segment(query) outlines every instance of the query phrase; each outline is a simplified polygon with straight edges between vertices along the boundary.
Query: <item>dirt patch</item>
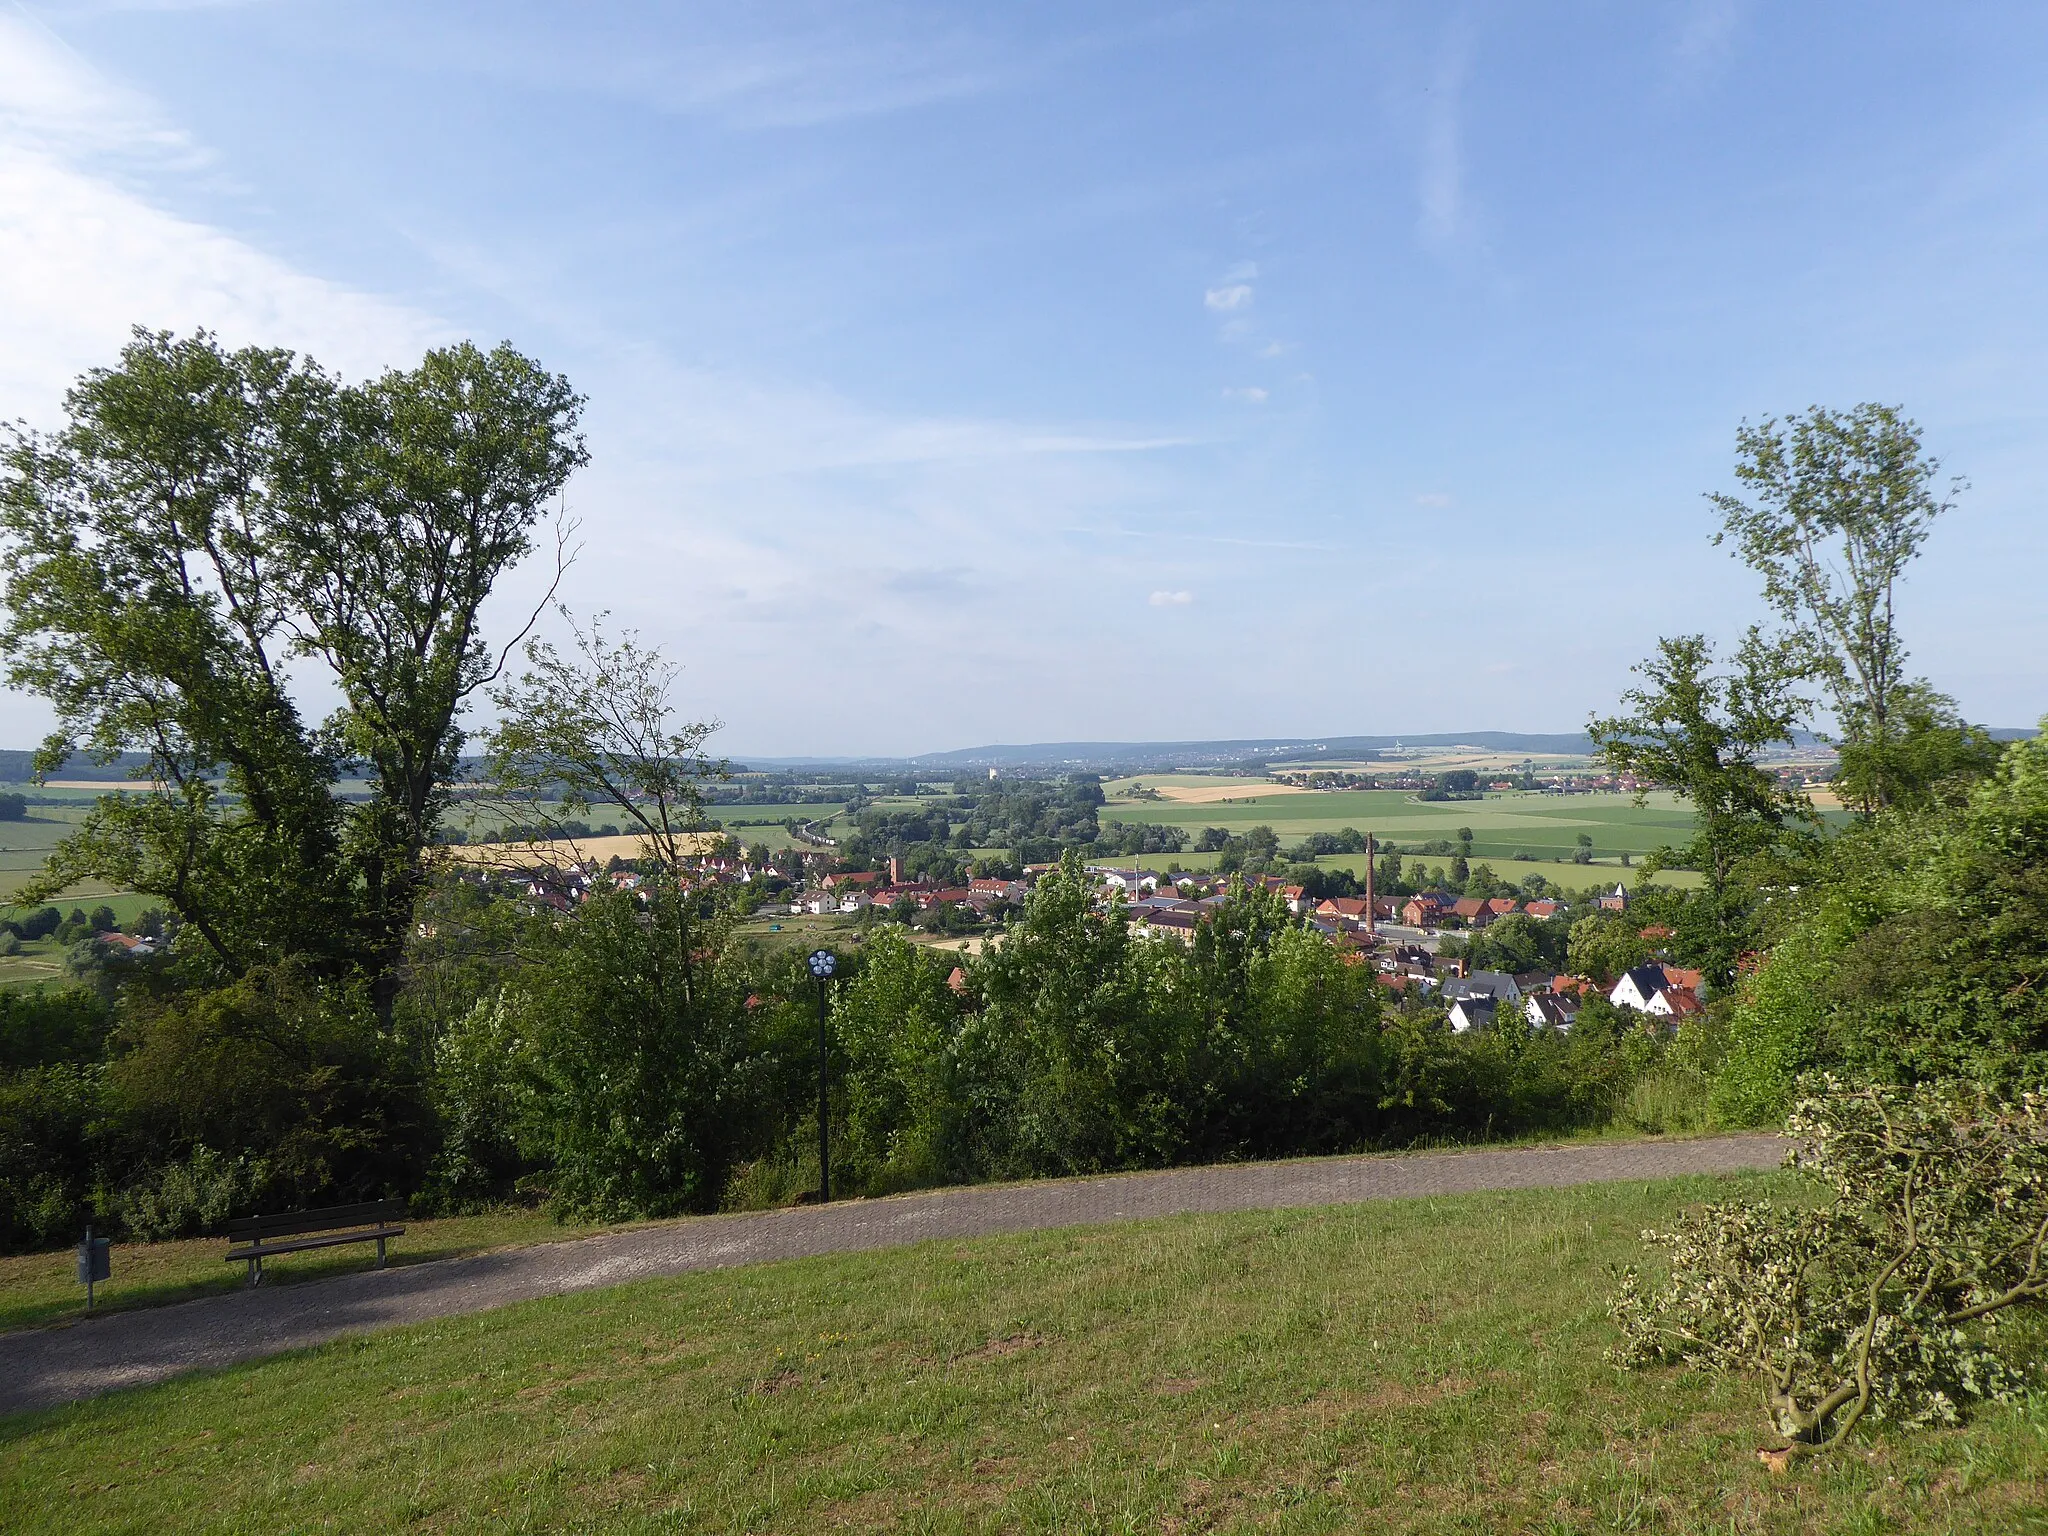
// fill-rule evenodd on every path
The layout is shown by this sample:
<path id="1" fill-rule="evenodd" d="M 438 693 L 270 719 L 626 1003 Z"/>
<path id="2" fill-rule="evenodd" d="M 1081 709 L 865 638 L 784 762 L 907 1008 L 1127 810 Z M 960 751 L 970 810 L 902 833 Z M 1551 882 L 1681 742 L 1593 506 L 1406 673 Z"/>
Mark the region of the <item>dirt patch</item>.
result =
<path id="1" fill-rule="evenodd" d="M 801 1374 L 793 1370 L 785 1370 L 754 1384 L 750 1390 L 754 1395 L 765 1396 L 777 1395 L 801 1383 Z"/>
<path id="2" fill-rule="evenodd" d="M 502 869 L 550 868 L 559 870 L 578 862 L 606 863 L 614 856 L 630 860 L 643 856 L 645 841 L 640 835 L 620 835 L 524 843 L 454 845 L 445 851 L 454 861 L 470 865 Z M 691 855 L 709 853 L 721 839 L 722 833 L 683 833 L 676 838 L 681 852 Z"/>
<path id="3" fill-rule="evenodd" d="M 1261 799 L 1275 796 L 1317 793 L 1301 786 L 1277 784 L 1238 784 L 1234 785 L 1199 786 L 1166 785 L 1158 787 L 1157 792 L 1161 800 L 1183 804 L 1212 804 L 1230 801 Z"/>
<path id="4" fill-rule="evenodd" d="M 960 1361 L 977 1361 L 1011 1356 L 1039 1346 L 1047 1341 L 1042 1336 L 1032 1333 L 1020 1333 L 989 1341 L 975 1349 L 954 1357 Z"/>
<path id="5" fill-rule="evenodd" d="M 131 779 L 98 780 L 90 779 L 45 779 L 39 787 L 48 789 L 109 792 L 120 791 L 136 793 L 165 791 L 170 786 L 161 782 Z"/>
<path id="6" fill-rule="evenodd" d="M 1168 1378 L 1156 1384 L 1155 1391 L 1165 1396 L 1176 1397 L 1188 1395 L 1199 1390 L 1208 1384 L 1205 1380 L 1196 1378 Z"/>

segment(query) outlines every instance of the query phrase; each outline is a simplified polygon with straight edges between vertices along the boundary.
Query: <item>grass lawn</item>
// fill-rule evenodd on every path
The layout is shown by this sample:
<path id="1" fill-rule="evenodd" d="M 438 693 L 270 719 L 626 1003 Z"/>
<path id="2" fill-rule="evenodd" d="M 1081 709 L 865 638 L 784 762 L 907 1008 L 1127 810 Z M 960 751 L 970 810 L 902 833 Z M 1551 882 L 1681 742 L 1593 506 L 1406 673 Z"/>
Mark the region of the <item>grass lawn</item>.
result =
<path id="1" fill-rule="evenodd" d="M 1767 1187 L 1776 1176 L 1441 1198 L 1315 1211 L 1169 1219 L 1109 1228 L 960 1241 L 638 1283 L 390 1333 L 8 1421 L 0 1427 L 0 1505 L 13 1532 L 234 1530 L 987 1531 L 1791 1532 L 2008 1531 L 2048 1528 L 2048 1406 L 1983 1413 L 1962 1431 L 1873 1437 L 1775 1480 L 1756 1464 L 1757 1394 L 1749 1384 L 1677 1371 L 1626 1375 L 1605 1364 L 1607 1268 L 1636 1255 L 1636 1231 L 1696 1198 Z"/>
<path id="2" fill-rule="evenodd" d="M 148 1244 L 116 1244 L 111 1253 L 112 1279 L 95 1287 L 96 1310 L 158 1305 L 240 1287 L 246 1279 L 245 1266 L 225 1263 L 226 1239 L 217 1237 Z M 406 1235 L 389 1244 L 387 1264 L 398 1266 L 510 1246 L 529 1245 L 621 1228 L 559 1223 L 543 1212 L 510 1208 L 476 1215 L 406 1221 Z M 84 1314 L 84 1287 L 77 1282 L 75 1255 L 70 1250 L 0 1257 L 0 1330 L 57 1321 Z M 264 1286 L 287 1284 L 374 1266 L 374 1244 L 360 1244 L 266 1260 Z"/>

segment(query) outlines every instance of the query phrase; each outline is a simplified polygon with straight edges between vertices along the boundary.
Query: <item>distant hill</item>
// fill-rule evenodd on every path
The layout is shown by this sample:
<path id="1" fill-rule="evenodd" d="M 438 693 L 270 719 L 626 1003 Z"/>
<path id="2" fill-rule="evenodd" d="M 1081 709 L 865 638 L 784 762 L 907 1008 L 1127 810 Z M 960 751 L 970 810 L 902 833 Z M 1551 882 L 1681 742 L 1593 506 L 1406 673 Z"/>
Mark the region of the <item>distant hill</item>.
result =
<path id="1" fill-rule="evenodd" d="M 909 760 L 915 765 L 937 767 L 1012 767 L 1042 764 L 1063 764 L 1155 767 L 1168 763 L 1186 766 L 1219 766 L 1259 759 L 1341 759 L 1398 747 L 1472 747 L 1486 750 L 1549 754 L 1585 754 L 1593 749 L 1584 733 L 1540 734 L 1476 731 L 1398 736 L 1303 737 L 1164 742 L 1072 742 L 985 746 L 921 755 Z"/>
<path id="2" fill-rule="evenodd" d="M 73 757 L 56 776 L 67 780 L 118 781 L 128 780 L 134 777 L 132 770 L 147 765 L 147 755 L 138 753 L 126 753 L 111 764 L 97 764 L 82 756 Z M 23 783 L 33 778 L 33 750 L 0 750 L 0 782 Z"/>
<path id="3" fill-rule="evenodd" d="M 1393 748 L 1472 748 L 1491 752 L 1578 756 L 1590 754 L 1593 745 L 1585 733 L 1524 733 L 1481 730 L 1397 735 L 1259 738 L 1147 742 L 1082 741 L 987 745 L 905 757 L 817 756 L 776 757 L 730 754 L 734 768 L 768 772 L 801 769 L 952 772 L 985 769 L 1107 773 L 1236 767 L 1277 761 L 1337 761 L 1369 757 Z M 146 758 L 130 752 L 109 765 L 74 757 L 60 772 L 63 779 L 116 782 L 129 779 Z M 32 775 L 32 752 L 0 749 L 0 783 L 25 783 Z M 1989 728 L 1989 735 L 2001 741 L 2031 738 L 2036 728 Z M 1816 739 L 1801 731 L 1801 745 Z"/>

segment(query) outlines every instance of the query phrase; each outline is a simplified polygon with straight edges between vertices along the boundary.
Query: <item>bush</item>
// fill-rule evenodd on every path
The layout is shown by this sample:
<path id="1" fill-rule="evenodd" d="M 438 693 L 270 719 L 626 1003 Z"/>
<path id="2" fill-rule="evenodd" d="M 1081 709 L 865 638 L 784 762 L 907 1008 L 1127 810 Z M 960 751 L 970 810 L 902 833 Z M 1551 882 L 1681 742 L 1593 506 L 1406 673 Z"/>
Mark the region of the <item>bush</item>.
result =
<path id="1" fill-rule="evenodd" d="M 75 1239 L 91 1208 L 99 1126 L 104 1113 L 104 1076 L 99 1066 L 58 1063 L 0 1075 L 0 1251 L 13 1252 L 35 1249 Z"/>
<path id="2" fill-rule="evenodd" d="M 249 1208 L 268 1179 L 268 1171 L 261 1162 L 242 1156 L 230 1159 L 200 1144 L 186 1161 L 170 1164 L 122 1192 L 116 1206 L 127 1231 L 148 1242 L 219 1232 L 239 1207 Z"/>
<path id="3" fill-rule="evenodd" d="M 86 989 L 68 988 L 54 991 L 39 987 L 29 993 L 0 993 L 0 1072 L 55 1064 L 60 1062 L 87 1063 L 98 1059 L 111 1022 L 111 1011 L 100 997 Z"/>
<path id="4" fill-rule="evenodd" d="M 169 1005 L 130 998 L 108 1069 L 113 1117 L 125 1160 L 138 1168 L 189 1162 L 201 1146 L 262 1161 L 269 1179 L 264 1198 L 302 1205 L 377 1197 L 417 1186 L 430 1124 L 412 1066 L 357 988 L 322 982 L 290 966 L 255 970 L 228 987 L 185 995 Z"/>
<path id="5" fill-rule="evenodd" d="M 1799 1142 L 1794 1161 L 1831 1195 L 1815 1208 L 1786 1208 L 1769 1201 L 1708 1205 L 1646 1240 L 1670 1253 L 1670 1280 L 1652 1290 L 1628 1272 L 1610 1308 L 1624 1335 L 1615 1357 L 1631 1365 L 1674 1357 L 1697 1367 L 1754 1375 L 1763 1380 L 1771 1425 L 1796 1451 L 1837 1446 L 1866 1417 L 1914 1425 L 1957 1423 L 1962 1406 L 1973 1400 L 2010 1400 L 2023 1391 L 2023 1377 L 1998 1347 L 2011 1309 L 2048 1296 L 2048 1098 L 2034 1093 L 2008 1102 L 1971 1083 L 1849 1089 L 1830 1078 L 1794 1109 L 1787 1130 Z"/>
<path id="6" fill-rule="evenodd" d="M 551 950 L 505 989 L 502 1017 L 471 1016 L 498 1041 L 498 1080 L 486 1093 L 481 1072 L 464 1092 L 475 1113 L 471 1157 L 503 1135 L 505 1118 L 523 1160 L 545 1173 L 553 1206 L 564 1213 L 606 1220 L 716 1209 L 733 1168 L 757 1133 L 760 1064 L 749 1037 L 746 982 L 717 922 L 704 920 L 691 893 L 649 886 L 646 905 L 632 892 L 594 895 L 550 935 Z"/>

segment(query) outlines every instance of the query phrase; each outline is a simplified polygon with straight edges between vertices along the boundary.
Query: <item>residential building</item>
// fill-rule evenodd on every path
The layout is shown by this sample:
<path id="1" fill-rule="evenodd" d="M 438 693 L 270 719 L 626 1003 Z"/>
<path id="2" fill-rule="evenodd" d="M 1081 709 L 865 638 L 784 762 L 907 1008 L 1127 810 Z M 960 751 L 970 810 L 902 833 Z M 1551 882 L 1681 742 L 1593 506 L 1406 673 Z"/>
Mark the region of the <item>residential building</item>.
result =
<path id="1" fill-rule="evenodd" d="M 1498 1014 L 1499 1004 L 1491 997 L 1472 996 L 1455 998 L 1451 1003 L 1448 1016 L 1451 1027 L 1457 1034 L 1493 1026 Z"/>
<path id="2" fill-rule="evenodd" d="M 1619 980 L 1609 994 L 1609 1001 L 1616 1006 L 1643 1012 L 1649 1011 L 1652 999 L 1669 985 L 1663 967 L 1654 963 L 1647 963 L 1633 968 Z"/>
<path id="3" fill-rule="evenodd" d="M 1581 1003 L 1577 994 L 1567 993 L 1538 992 L 1525 998 L 1525 1014 L 1532 1026 L 1542 1027 L 1546 1026 L 1568 1032 L 1580 1011 Z"/>
<path id="4" fill-rule="evenodd" d="M 1467 976 L 1445 981 L 1443 994 L 1449 999 L 1468 998 L 1487 998 L 1511 1005 L 1518 1004 L 1523 994 L 1513 975 L 1494 971 L 1479 971 Z"/>

